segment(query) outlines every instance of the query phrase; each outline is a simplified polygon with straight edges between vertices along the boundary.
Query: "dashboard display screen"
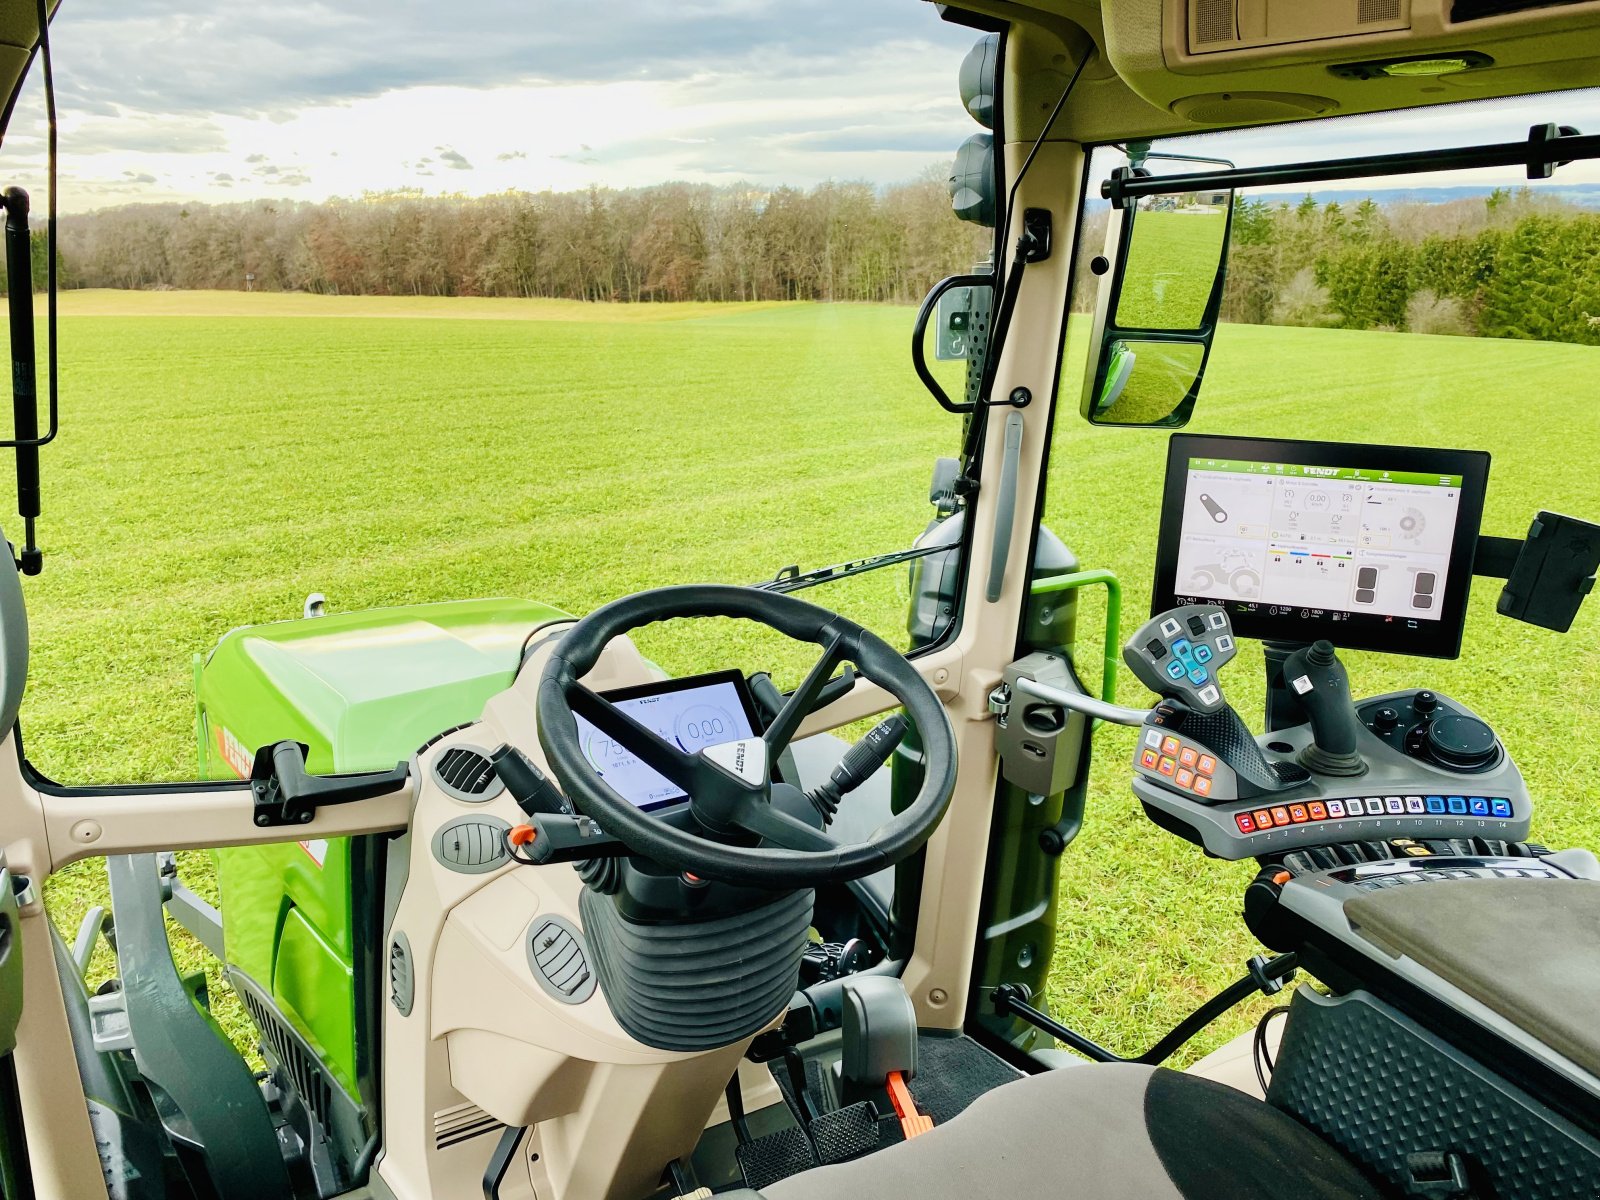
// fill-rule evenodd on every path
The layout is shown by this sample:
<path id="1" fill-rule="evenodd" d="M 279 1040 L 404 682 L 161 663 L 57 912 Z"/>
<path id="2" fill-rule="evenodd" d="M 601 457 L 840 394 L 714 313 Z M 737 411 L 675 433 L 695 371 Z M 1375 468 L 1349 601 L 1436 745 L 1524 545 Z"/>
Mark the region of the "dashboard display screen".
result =
<path id="1" fill-rule="evenodd" d="M 603 696 L 626 714 L 690 754 L 716 744 L 757 736 L 753 706 L 745 678 L 735 670 L 604 692 Z M 583 754 L 596 771 L 621 797 L 643 810 L 658 808 L 684 798 L 684 792 L 580 716 L 575 717 Z"/>
<path id="2" fill-rule="evenodd" d="M 1157 571 L 1156 610 L 1186 603 L 1219 603 L 1228 609 L 1237 634 L 1302 643 L 1324 637 L 1342 646 L 1446 657 L 1458 653 L 1488 468 L 1488 456 L 1479 452 L 1177 435 L 1171 442 Z"/>

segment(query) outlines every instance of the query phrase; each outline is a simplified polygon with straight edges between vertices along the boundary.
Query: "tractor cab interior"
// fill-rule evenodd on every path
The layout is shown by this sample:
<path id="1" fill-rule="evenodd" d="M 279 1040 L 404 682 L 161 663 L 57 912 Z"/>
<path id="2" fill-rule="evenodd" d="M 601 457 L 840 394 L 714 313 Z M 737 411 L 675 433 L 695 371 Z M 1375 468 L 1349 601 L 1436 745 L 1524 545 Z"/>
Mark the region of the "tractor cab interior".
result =
<path id="1" fill-rule="evenodd" d="M 917 313 L 908 366 L 958 430 L 932 474 L 933 520 L 912 547 L 756 584 L 678 583 L 619 595 L 580 617 L 526 600 L 462 600 L 328 614 L 233 629 L 195 666 L 200 783 L 86 786 L 47 779 L 23 749 L 39 464 L 56 432 L 53 258 L 45 364 L 34 364 L 29 197 L 5 193 L 20 514 L 27 533 L 0 570 L 0 1194 L 70 1200 L 529 1200 L 886 1196 L 1578 1198 L 1600 1194 L 1600 862 L 1589 848 L 1543 842 L 1537 812 L 1555 778 L 1522 756 L 1530 720 L 1452 692 L 1467 670 L 1515 686 L 1484 622 L 1537 628 L 1543 655 L 1565 654 L 1600 562 L 1600 509 L 1568 515 L 1557 482 L 1530 507 L 1494 507 L 1490 450 L 1469 427 L 1392 413 L 1385 437 L 1306 437 L 1348 422 L 1296 407 L 1306 374 L 1257 362 L 1258 421 L 1182 430 L 1239 379 L 1237 285 L 1258 191 L 1494 170 L 1537 181 L 1600 159 L 1600 139 L 1574 126 L 1600 84 L 1600 3 L 1527 0 L 976 0 L 920 14 L 970 29 L 975 46 L 951 85 L 979 125 L 951 172 L 957 214 L 994 232 L 994 258 L 935 287 Z M 1110 1050 L 1069 1018 L 1094 990 L 1050 970 L 1081 916 L 1059 899 L 1080 829 L 1125 818 L 1185 865 L 1184 895 L 1217 894 L 1263 949 L 1147 1050 Z M 1084 567 L 1045 522 L 1046 493 L 1095 468 L 1075 436 L 1106 428 L 1117 488 L 1142 508 L 1150 614 L 1122 625 L 1117 575 Z M 802 648 L 803 672 L 725 655 L 710 670 L 672 675 L 649 657 L 650 628 L 707 629 L 732 619 Z M 1378 115 L 1453 103 L 1533 96 L 1548 119 L 1495 138 L 1499 109 L 1470 109 L 1433 143 L 1352 153 Z M 909 592 L 904 643 L 796 593 L 882 570 Z M 218 1025 L 205 979 L 179 970 L 169 944 L 181 927 L 221 963 L 253 1029 L 253 1060 Z M 13 101 L 29 71 L 51 70 L 38 1 L 0 4 L 0 67 Z M 46 913 L 45 881 L 89 858 L 106 859 L 111 899 L 62 932 Z M 1198 1059 L 1195 1039 L 1262 995 L 1287 1002 Z M 187 851 L 214 853 L 220 906 L 185 885 Z M 1394 685 L 1367 693 L 1366 655 L 1390 664 Z M 1104 637 L 1075 628 L 1103 589 Z M 114 979 L 89 983 L 90 959 L 111 955 Z M 1542 723 L 1582 714 L 1572 689 Z M 35 375 L 49 375 L 42 435 Z M 1112 787 L 1090 787 L 1097 752 Z"/>

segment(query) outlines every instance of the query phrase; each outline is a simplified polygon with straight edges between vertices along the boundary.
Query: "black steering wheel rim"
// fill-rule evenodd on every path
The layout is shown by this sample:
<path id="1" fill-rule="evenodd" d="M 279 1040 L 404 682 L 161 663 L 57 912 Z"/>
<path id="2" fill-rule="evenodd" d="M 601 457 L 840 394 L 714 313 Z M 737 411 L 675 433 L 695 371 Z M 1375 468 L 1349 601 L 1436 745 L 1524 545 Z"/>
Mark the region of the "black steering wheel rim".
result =
<path id="1" fill-rule="evenodd" d="M 636 853 L 671 868 L 731 884 L 776 890 L 845 882 L 867 876 L 904 859 L 926 843 L 948 807 L 956 775 L 955 737 L 942 703 L 908 660 L 880 637 L 828 610 L 783 594 L 730 585 L 688 585 L 647 590 L 606 604 L 582 618 L 563 635 L 543 668 L 537 691 L 538 736 L 548 763 L 573 805 Z M 900 703 L 921 738 L 924 761 L 923 783 L 914 801 L 862 842 L 819 849 L 731 845 L 704 837 L 634 807 L 602 780 L 582 753 L 573 703 L 589 706 L 599 699 L 580 682 L 614 638 L 659 621 L 693 617 L 731 617 L 751 620 L 798 640 L 824 647 L 825 653 L 802 690 L 821 672 L 823 682 L 839 662 L 851 661 L 864 678 L 882 687 Z M 779 724 L 791 724 L 777 749 L 787 744 L 804 713 L 799 693 L 767 732 L 785 734 Z M 759 789 L 751 786 L 745 817 L 760 813 Z M 737 792 L 738 784 L 717 780 Z"/>

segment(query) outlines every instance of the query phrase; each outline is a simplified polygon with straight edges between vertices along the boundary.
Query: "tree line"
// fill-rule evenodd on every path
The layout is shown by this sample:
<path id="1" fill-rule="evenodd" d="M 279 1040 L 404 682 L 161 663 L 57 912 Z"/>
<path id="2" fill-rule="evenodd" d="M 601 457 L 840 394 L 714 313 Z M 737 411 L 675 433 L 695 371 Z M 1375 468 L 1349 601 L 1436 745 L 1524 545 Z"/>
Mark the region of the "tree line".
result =
<path id="1" fill-rule="evenodd" d="M 1223 317 L 1231 321 L 1535 339 L 1600 344 L 1600 214 L 1526 188 L 1496 190 L 1490 196 L 1431 204 L 1379 205 L 1367 198 L 1347 209 L 1338 202 L 1319 203 L 1309 195 L 1297 204 L 1236 200 Z"/>
<path id="2" fill-rule="evenodd" d="M 576 192 L 511 192 L 483 197 L 427 197 L 413 193 L 386 193 L 314 203 L 267 201 L 229 205 L 145 204 L 64 217 L 59 226 L 59 262 L 63 287 L 252 289 L 337 294 L 547 297 L 592 301 L 779 300 L 913 302 L 945 275 L 968 270 L 987 253 L 993 233 L 959 222 L 950 211 L 943 169 L 931 168 L 921 178 L 888 188 L 834 181 L 807 188 L 673 183 L 623 190 L 596 187 Z"/>
<path id="3" fill-rule="evenodd" d="M 1369 197 L 1353 203 L 1236 198 L 1221 319 L 1234 323 L 1346 328 L 1531 339 L 1600 344 L 1600 213 L 1524 188 L 1435 203 L 1380 203 Z M 1103 210 L 1086 220 L 1079 263 L 1102 251 L 1107 218 Z M 1099 279 L 1080 269 L 1072 303 L 1076 312 L 1092 311 Z"/>

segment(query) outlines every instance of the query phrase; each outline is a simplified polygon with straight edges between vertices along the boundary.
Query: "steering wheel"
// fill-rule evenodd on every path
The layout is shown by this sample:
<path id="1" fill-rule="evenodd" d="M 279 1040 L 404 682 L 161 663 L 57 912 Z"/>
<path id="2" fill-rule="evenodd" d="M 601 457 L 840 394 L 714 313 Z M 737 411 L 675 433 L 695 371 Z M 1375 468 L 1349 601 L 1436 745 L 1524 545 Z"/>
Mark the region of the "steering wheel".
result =
<path id="1" fill-rule="evenodd" d="M 954 733 L 941 702 L 905 657 L 876 635 L 837 614 L 787 595 L 729 585 L 692 585 L 647 590 L 607 604 L 579 620 L 564 635 L 543 669 L 537 692 L 538 736 L 550 767 L 575 807 L 638 855 L 697 877 L 771 890 L 809 888 L 863 878 L 908 857 L 929 838 L 948 808 L 957 769 Z M 822 655 L 761 736 L 687 753 L 640 723 L 580 682 L 612 639 L 653 622 L 687 617 L 741 617 L 822 648 Z M 775 765 L 836 668 L 847 661 L 900 702 L 919 734 L 924 754 L 923 784 L 913 802 L 861 842 L 845 844 L 774 806 L 774 791 L 791 785 L 770 782 Z M 652 815 L 638 810 L 603 780 L 582 752 L 575 715 L 580 715 L 689 796 L 687 814 Z"/>

